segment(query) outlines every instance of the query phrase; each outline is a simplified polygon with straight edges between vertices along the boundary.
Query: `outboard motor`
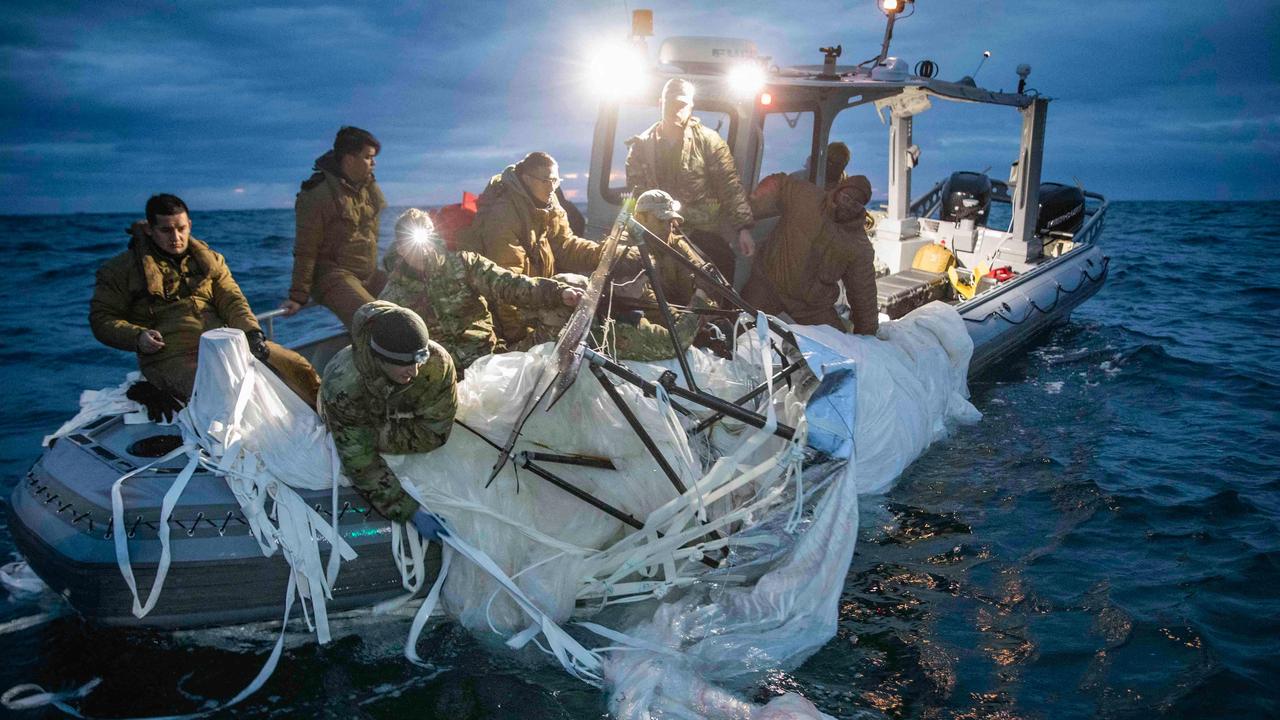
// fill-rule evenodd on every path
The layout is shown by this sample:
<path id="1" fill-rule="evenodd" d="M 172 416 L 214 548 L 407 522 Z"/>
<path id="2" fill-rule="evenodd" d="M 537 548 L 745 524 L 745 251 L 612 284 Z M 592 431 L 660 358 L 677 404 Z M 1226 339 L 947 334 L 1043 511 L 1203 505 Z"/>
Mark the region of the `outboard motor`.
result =
<path id="1" fill-rule="evenodd" d="M 1051 232 L 1074 234 L 1083 224 L 1085 216 L 1085 198 L 1083 190 L 1076 186 L 1054 183 L 1041 183 L 1039 191 L 1039 207 L 1036 226 L 1036 234 L 1041 235 Z"/>
<path id="2" fill-rule="evenodd" d="M 955 222 L 968 218 L 973 220 L 975 226 L 986 226 L 992 195 L 992 182 L 987 175 L 973 172 L 962 171 L 951 174 L 942 190 L 942 203 L 940 211 L 940 220 Z"/>

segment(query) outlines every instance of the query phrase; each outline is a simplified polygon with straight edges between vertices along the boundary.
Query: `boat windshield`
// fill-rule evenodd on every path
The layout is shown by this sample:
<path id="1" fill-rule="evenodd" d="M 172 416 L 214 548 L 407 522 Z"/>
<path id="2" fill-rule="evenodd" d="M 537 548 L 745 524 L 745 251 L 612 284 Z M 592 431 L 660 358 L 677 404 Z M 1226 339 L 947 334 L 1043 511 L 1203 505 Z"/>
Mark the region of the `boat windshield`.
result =
<path id="1" fill-rule="evenodd" d="M 763 127 L 759 178 L 780 172 L 789 174 L 802 171 L 808 180 L 813 181 L 815 177 L 812 158 L 816 157 L 818 141 L 815 131 L 815 111 L 799 109 L 795 110 L 770 112 L 762 116 Z"/>

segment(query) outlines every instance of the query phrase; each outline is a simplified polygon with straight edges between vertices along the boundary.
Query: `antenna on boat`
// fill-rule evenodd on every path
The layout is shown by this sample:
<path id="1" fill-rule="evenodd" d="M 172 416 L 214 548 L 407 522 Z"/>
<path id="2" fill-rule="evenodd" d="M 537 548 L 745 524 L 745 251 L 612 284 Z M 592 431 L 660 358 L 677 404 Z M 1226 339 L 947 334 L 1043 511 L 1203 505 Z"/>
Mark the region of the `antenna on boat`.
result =
<path id="1" fill-rule="evenodd" d="M 896 19 L 908 6 L 913 4 L 915 0 L 877 0 L 877 4 L 887 17 L 887 23 L 882 45 L 879 55 L 872 59 L 859 64 L 859 68 L 870 63 L 873 68 L 880 65 L 888 56 L 888 51 L 892 35 L 893 27 Z"/>
<path id="2" fill-rule="evenodd" d="M 976 80 L 976 77 L 988 58 L 989 59 L 991 56 L 991 52 L 988 50 L 984 50 L 981 59 L 978 64 L 971 76 Z"/>
<path id="3" fill-rule="evenodd" d="M 991 56 L 991 52 L 988 50 L 984 50 L 980 60 L 972 75 L 967 75 L 958 80 L 957 84 L 967 85 L 971 87 L 976 87 L 976 82 L 975 78 L 985 63 Z"/>

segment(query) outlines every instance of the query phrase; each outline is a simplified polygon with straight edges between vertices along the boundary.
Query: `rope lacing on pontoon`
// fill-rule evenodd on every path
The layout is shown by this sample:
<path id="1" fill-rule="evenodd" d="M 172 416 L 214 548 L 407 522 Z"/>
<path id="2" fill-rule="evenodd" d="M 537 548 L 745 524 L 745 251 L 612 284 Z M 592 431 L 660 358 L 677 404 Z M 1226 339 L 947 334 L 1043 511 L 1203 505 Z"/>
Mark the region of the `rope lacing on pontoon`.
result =
<path id="1" fill-rule="evenodd" d="M 1003 303 L 1004 312 L 998 309 L 990 312 L 980 318 L 964 317 L 965 322 L 982 323 L 994 316 L 1014 325 L 1020 325 L 1026 322 L 1036 312 L 1043 314 L 1048 314 L 1054 311 L 1058 305 L 1062 297 L 1071 295 L 1081 290 L 1088 284 L 1101 282 L 1107 275 L 1110 258 L 1105 256 L 1102 261 L 1102 269 L 1096 278 L 1090 274 L 1087 269 L 1081 268 L 1081 279 L 1075 288 L 1070 289 L 1064 288 L 1060 282 L 1056 283 L 1054 299 L 1047 308 L 1042 308 L 1033 298 L 1027 297 L 1029 308 L 1020 319 L 1016 320 L 1006 315 L 1013 310 L 1007 303 Z"/>

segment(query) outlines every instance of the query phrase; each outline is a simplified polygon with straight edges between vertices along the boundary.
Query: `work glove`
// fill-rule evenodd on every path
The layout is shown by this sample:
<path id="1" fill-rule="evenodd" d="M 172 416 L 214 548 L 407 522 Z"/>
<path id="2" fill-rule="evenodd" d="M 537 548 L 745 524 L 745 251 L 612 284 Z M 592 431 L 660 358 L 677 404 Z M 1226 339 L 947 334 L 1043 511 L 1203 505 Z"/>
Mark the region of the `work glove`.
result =
<path id="1" fill-rule="evenodd" d="M 410 521 L 423 539 L 429 541 L 439 541 L 441 536 L 447 536 L 449 533 L 441 518 L 426 510 L 420 508 L 411 517 Z"/>
<path id="2" fill-rule="evenodd" d="M 153 422 L 171 422 L 176 415 L 184 407 L 184 402 L 173 394 L 147 381 L 143 380 L 132 385 L 125 394 L 128 398 L 146 407 L 148 418 Z"/>
<path id="3" fill-rule="evenodd" d="M 270 353 L 267 343 L 265 335 L 262 330 L 251 330 L 246 333 L 247 342 L 251 354 L 260 361 L 264 363 L 268 361 Z"/>

